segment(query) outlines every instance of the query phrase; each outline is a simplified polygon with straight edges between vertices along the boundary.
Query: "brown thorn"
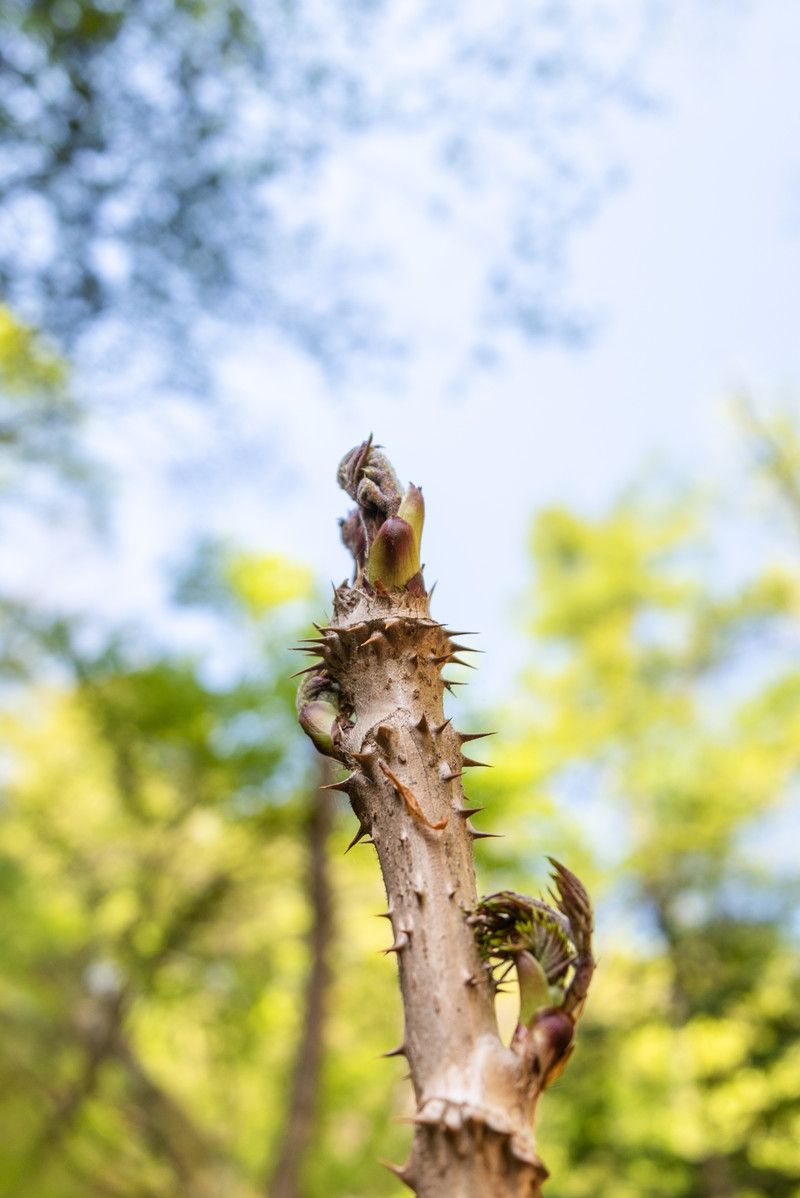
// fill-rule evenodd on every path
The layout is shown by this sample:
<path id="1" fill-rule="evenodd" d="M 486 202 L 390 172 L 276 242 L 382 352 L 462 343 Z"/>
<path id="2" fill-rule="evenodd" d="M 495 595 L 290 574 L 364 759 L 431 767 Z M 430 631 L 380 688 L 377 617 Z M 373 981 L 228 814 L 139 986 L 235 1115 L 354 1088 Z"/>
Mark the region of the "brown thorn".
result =
<path id="1" fill-rule="evenodd" d="M 431 730 L 434 737 L 438 737 L 448 726 L 451 722 L 452 717 L 447 719 L 441 724 L 432 728 Z"/>
<path id="2" fill-rule="evenodd" d="M 407 1168 L 407 1166 L 400 1166 L 388 1161 L 384 1159 L 380 1159 L 379 1163 L 391 1171 L 409 1188 L 413 1190 L 415 1187 Z"/>
<path id="3" fill-rule="evenodd" d="M 451 651 L 457 652 L 484 653 L 485 651 L 472 647 L 459 644 L 451 641 Z"/>
<path id="4" fill-rule="evenodd" d="M 420 717 L 420 719 L 412 726 L 423 735 L 427 735 L 430 731 L 430 729 L 426 714 L 423 712 Z"/>
<path id="5" fill-rule="evenodd" d="M 370 832 L 369 826 L 362 824 L 353 838 L 345 850 L 345 855 Z"/>
<path id="6" fill-rule="evenodd" d="M 485 807 L 472 807 L 470 808 L 464 807 L 454 809 L 457 814 L 465 818 L 468 818 L 473 815 L 481 812 L 485 810 Z"/>
<path id="7" fill-rule="evenodd" d="M 410 941 L 407 932 L 403 930 L 401 930 L 393 944 L 388 948 L 382 951 L 383 955 L 387 955 L 390 953 L 398 953 L 409 946 Z"/>
<path id="8" fill-rule="evenodd" d="M 371 644 L 379 645 L 383 644 L 388 647 L 389 642 L 383 632 L 376 630 L 370 637 L 359 645 L 359 649 Z"/>
<path id="9" fill-rule="evenodd" d="M 503 838 L 503 834 L 497 834 L 478 831 L 469 827 L 468 832 L 474 840 L 489 838 Z"/>
<path id="10" fill-rule="evenodd" d="M 463 776 L 463 772 L 451 772 L 448 767 L 448 772 L 440 774 L 442 781 L 446 783 L 459 778 Z"/>
<path id="11" fill-rule="evenodd" d="M 457 732 L 457 736 L 462 744 L 482 738 L 497 735 L 496 731 L 490 732 L 466 733 Z"/>
<path id="12" fill-rule="evenodd" d="M 392 910 L 387 910 L 386 912 L 378 913 L 374 916 L 377 918 L 385 918 L 391 920 L 393 914 Z"/>
<path id="13" fill-rule="evenodd" d="M 381 1058 L 389 1058 L 402 1055 L 406 1056 L 406 1048 L 404 1043 L 401 1043 L 400 1045 L 393 1049 L 378 1055 Z"/>
<path id="14" fill-rule="evenodd" d="M 355 775 L 351 773 L 348 777 L 336 782 L 323 785 L 317 788 L 327 792 L 328 790 L 341 791 L 349 796 L 355 788 Z"/>
<path id="15" fill-rule="evenodd" d="M 493 768 L 490 764 L 471 759 L 463 755 L 462 756 L 462 766 L 467 767 Z"/>
<path id="16" fill-rule="evenodd" d="M 315 672 L 319 672 L 320 667 L 319 663 L 315 663 L 310 666 L 298 671 L 295 673 L 289 676 L 290 680 L 298 677 L 304 674 Z"/>
<path id="17" fill-rule="evenodd" d="M 379 725 L 375 731 L 375 740 L 383 747 L 389 750 L 391 746 L 394 730 L 390 725 Z"/>

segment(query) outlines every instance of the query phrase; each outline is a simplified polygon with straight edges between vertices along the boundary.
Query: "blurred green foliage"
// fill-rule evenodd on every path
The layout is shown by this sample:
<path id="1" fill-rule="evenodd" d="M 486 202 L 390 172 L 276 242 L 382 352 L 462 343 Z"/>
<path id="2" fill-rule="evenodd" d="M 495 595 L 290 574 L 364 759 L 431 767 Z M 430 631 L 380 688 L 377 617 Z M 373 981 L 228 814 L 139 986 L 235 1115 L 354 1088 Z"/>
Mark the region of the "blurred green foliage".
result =
<path id="1" fill-rule="evenodd" d="M 14 488 L 20 487 L 23 473 L 27 482 L 34 466 L 74 481 L 84 474 L 85 467 L 77 448 L 76 436 L 80 423 L 81 411 L 70 393 L 68 364 L 51 349 L 35 328 L 21 321 L 9 307 L 0 302 L 0 490 L 7 494 Z"/>

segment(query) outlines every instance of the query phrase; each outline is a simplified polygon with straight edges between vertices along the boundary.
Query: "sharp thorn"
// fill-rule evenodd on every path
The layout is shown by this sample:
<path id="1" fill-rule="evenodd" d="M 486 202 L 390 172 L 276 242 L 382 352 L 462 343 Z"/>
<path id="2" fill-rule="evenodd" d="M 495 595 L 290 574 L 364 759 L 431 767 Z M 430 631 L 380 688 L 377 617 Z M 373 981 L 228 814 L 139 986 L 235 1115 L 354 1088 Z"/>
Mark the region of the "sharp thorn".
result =
<path id="1" fill-rule="evenodd" d="M 427 735 L 429 733 L 430 729 L 426 714 L 423 712 L 420 717 L 420 719 L 412 726 L 423 735 Z"/>
<path id="2" fill-rule="evenodd" d="M 442 732 L 446 729 L 451 722 L 452 717 L 447 719 L 441 724 L 432 728 L 431 730 L 434 737 L 440 736 Z"/>
<path id="3" fill-rule="evenodd" d="M 290 680 L 298 677 L 304 674 L 315 672 L 319 672 L 320 667 L 319 663 L 315 663 L 310 666 L 298 671 L 290 676 Z"/>
<path id="4" fill-rule="evenodd" d="M 463 755 L 462 756 L 462 765 L 465 767 L 470 767 L 493 768 L 490 764 L 471 759 Z"/>
<path id="5" fill-rule="evenodd" d="M 451 651 L 456 652 L 484 653 L 485 651 L 472 647 L 459 644 L 451 641 Z"/>
<path id="6" fill-rule="evenodd" d="M 402 1043 L 395 1048 L 379 1055 L 380 1058 L 389 1058 L 402 1055 L 406 1055 L 406 1049 L 404 1043 Z"/>
<path id="7" fill-rule="evenodd" d="M 458 732 L 457 735 L 462 744 L 479 739 L 491 736 L 496 735 L 496 731 L 490 732 L 466 733 Z"/>
<path id="8" fill-rule="evenodd" d="M 462 807 L 460 808 L 455 808 L 455 813 L 465 818 L 468 818 L 475 814 L 479 813 L 485 810 L 485 807 Z"/>
<path id="9" fill-rule="evenodd" d="M 360 753 L 353 752 L 349 756 L 366 772 L 370 771 L 377 757 L 375 753 L 371 751 Z"/>
<path id="10" fill-rule="evenodd" d="M 398 935 L 394 943 L 388 948 L 382 951 L 383 955 L 387 955 L 390 953 L 399 953 L 408 946 L 410 942 L 407 932 L 401 931 Z"/>
<path id="11" fill-rule="evenodd" d="M 353 838 L 345 850 L 345 854 L 349 852 L 352 848 L 368 834 L 370 830 L 367 825 L 362 824 Z"/>
<path id="12" fill-rule="evenodd" d="M 497 834 L 477 831 L 472 828 L 468 829 L 469 833 L 474 840 L 489 838 L 502 838 L 504 834 Z"/>
<path id="13" fill-rule="evenodd" d="M 341 791 L 349 796 L 351 792 L 355 787 L 355 778 L 354 774 L 350 774 L 345 779 L 320 786 L 318 789 L 326 791 L 330 790 L 337 791 Z"/>
<path id="14" fill-rule="evenodd" d="M 397 1165 L 384 1159 L 380 1159 L 379 1163 L 391 1171 L 407 1186 L 411 1189 L 414 1189 L 414 1185 L 411 1179 L 406 1167 Z"/>
<path id="15" fill-rule="evenodd" d="M 383 918 L 391 920 L 393 912 L 390 910 L 385 911 L 387 912 L 377 913 L 375 917 L 378 918 Z"/>
<path id="16" fill-rule="evenodd" d="M 360 644 L 359 648 L 363 648 L 368 645 L 373 643 L 378 645 L 383 644 L 388 645 L 388 640 L 382 631 L 376 630 L 369 638 Z"/>

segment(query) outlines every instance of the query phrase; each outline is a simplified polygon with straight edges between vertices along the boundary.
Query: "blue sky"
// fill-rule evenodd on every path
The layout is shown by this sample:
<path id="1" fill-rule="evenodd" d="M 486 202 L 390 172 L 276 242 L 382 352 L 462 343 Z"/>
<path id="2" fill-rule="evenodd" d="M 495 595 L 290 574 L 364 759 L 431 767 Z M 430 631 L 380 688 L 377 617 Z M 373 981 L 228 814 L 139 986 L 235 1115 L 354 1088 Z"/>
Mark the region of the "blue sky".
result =
<path id="1" fill-rule="evenodd" d="M 334 520 L 347 506 L 334 481 L 339 456 L 371 431 L 386 446 L 402 480 L 423 485 L 428 511 L 423 547 L 428 581 L 439 580 L 433 613 L 456 627 L 483 629 L 482 674 L 487 697 L 497 694 L 518 666 L 512 621 L 529 574 L 524 548 L 532 512 L 554 501 L 598 512 L 633 479 L 662 465 L 688 475 L 737 477 L 742 461 L 724 404 L 741 387 L 764 403 L 792 394 L 800 377 L 800 10 L 791 0 L 760 0 L 758 5 L 675 6 L 645 74 L 659 107 L 648 115 L 619 114 L 608 128 L 627 179 L 570 242 L 566 278 L 569 294 L 597 323 L 588 347 L 534 346 L 503 336 L 501 360 L 491 369 L 477 368 L 466 355 L 474 329 L 474 280 L 482 266 L 481 245 L 496 216 L 488 199 L 486 213 L 436 224 L 415 202 L 427 186 L 424 162 L 390 144 L 362 144 L 324 177 L 323 194 L 345 231 L 349 222 L 401 249 L 383 284 L 418 345 L 415 356 L 389 384 L 371 374 L 333 386 L 306 360 L 268 335 L 231 343 L 216 373 L 236 453 L 251 457 L 239 486 L 234 469 L 182 494 L 166 471 L 180 454 L 211 462 L 221 454 L 219 426 L 211 436 L 200 412 L 176 404 L 154 425 L 151 411 L 131 411 L 95 428 L 95 442 L 118 472 L 117 547 L 95 555 L 67 586 L 75 598 L 101 584 L 113 616 L 155 616 L 176 635 L 191 638 L 191 628 L 164 615 L 161 566 L 176 559 L 200 529 L 316 563 L 321 578 L 339 581 L 349 572 Z M 48 577 L 70 570 L 78 542 L 62 529 L 58 546 L 49 550 Z M 266 464 L 260 484 L 252 466 L 261 453 Z"/>

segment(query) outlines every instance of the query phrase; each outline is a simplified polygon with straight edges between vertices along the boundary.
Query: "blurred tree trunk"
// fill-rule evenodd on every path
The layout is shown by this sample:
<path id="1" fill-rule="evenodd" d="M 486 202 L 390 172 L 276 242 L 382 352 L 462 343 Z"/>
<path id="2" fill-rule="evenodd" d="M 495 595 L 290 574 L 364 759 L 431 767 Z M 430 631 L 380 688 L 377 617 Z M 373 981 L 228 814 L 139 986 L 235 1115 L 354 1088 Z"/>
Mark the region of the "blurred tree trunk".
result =
<path id="1" fill-rule="evenodd" d="M 327 841 L 334 815 L 334 800 L 329 790 L 320 789 L 309 803 L 307 822 L 308 861 L 307 868 L 307 891 L 311 914 L 311 924 L 308 935 L 310 964 L 305 993 L 305 1007 L 300 1038 L 291 1081 L 285 1128 L 280 1151 L 267 1185 L 268 1198 L 298 1198 L 302 1193 L 302 1172 L 305 1156 L 312 1139 L 324 1049 L 325 1006 L 331 979 L 329 951 L 333 928 L 333 901 L 327 854 Z M 324 783 L 330 776 L 328 766 L 321 768 Z"/>

